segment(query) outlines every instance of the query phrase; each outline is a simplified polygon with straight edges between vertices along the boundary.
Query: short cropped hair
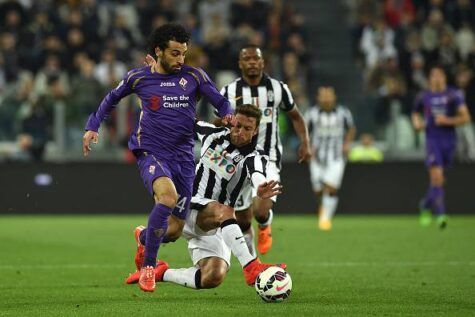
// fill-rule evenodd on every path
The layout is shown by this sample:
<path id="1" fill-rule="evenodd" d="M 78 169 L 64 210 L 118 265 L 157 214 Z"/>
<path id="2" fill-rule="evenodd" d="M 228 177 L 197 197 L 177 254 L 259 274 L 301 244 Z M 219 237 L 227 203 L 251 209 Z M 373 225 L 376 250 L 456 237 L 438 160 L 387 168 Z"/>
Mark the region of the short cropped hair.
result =
<path id="1" fill-rule="evenodd" d="M 151 54 L 155 56 L 155 48 L 158 47 L 163 51 L 168 47 L 168 42 L 172 40 L 181 43 L 188 43 L 190 39 L 190 33 L 187 32 L 183 26 L 175 23 L 167 23 L 155 29 L 152 33 L 149 38 L 149 49 Z"/>
<path id="2" fill-rule="evenodd" d="M 255 118 L 257 127 L 259 126 L 262 115 L 262 113 L 260 109 L 256 106 L 251 104 L 242 104 L 244 105 L 237 106 L 235 110 L 235 114 L 241 114 L 246 116 L 249 117 Z"/>

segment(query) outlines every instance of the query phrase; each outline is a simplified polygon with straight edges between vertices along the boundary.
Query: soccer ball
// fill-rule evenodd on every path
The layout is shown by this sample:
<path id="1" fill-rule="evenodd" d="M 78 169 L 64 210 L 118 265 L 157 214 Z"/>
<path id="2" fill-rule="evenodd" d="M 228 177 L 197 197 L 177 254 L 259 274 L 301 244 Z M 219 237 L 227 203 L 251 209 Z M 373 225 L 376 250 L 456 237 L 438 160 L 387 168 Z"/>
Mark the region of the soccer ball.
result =
<path id="1" fill-rule="evenodd" d="M 283 269 L 279 267 L 273 266 L 268 268 L 259 274 L 256 279 L 255 284 L 255 288 L 257 293 L 264 301 L 269 302 L 281 302 L 290 296 L 292 285 L 292 281 L 290 275 Z"/>

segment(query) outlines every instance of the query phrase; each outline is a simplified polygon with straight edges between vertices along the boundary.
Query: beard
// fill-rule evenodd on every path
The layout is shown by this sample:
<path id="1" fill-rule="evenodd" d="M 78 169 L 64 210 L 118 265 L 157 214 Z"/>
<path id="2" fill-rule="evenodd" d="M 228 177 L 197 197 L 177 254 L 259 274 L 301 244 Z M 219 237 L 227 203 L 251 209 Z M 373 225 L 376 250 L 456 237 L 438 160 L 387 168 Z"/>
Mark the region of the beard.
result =
<path id="1" fill-rule="evenodd" d="M 176 69 L 172 68 L 170 64 L 163 60 L 160 60 L 160 63 L 162 67 L 167 73 L 171 74 L 175 74 L 179 72 L 181 68 L 180 69 Z"/>

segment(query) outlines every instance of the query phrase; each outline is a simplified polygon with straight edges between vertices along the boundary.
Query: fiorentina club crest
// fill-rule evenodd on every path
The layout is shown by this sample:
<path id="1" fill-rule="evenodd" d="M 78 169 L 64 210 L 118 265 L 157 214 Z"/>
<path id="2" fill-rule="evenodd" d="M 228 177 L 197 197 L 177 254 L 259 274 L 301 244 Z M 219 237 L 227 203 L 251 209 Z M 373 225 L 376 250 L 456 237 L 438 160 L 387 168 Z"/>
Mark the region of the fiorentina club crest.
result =
<path id="1" fill-rule="evenodd" d="M 184 89 L 182 90 L 186 90 L 187 81 L 186 79 L 182 77 L 179 82 L 180 86 Z"/>
<path id="2" fill-rule="evenodd" d="M 154 175 L 155 171 L 155 166 L 154 165 L 150 165 L 149 168 L 149 173 L 153 175 Z"/>

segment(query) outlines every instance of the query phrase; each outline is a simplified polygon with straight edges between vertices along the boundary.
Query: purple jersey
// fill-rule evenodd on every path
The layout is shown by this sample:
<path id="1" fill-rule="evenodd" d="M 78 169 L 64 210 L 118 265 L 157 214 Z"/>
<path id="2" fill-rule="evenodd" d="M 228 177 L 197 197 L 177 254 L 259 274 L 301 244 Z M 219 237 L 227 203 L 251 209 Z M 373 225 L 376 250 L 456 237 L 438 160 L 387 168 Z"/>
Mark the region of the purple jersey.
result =
<path id="1" fill-rule="evenodd" d="M 426 134 L 427 138 L 433 138 L 437 139 L 444 138 L 455 138 L 455 127 L 451 126 L 437 126 L 435 123 L 435 117 L 438 115 L 444 115 L 448 117 L 452 117 L 456 115 L 459 107 L 465 103 L 463 93 L 460 91 L 452 88 L 448 88 L 443 92 L 434 93 L 428 90 L 422 92 L 416 97 L 416 101 L 414 107 L 414 112 L 418 112 L 423 114 L 426 124 Z"/>
<path id="2" fill-rule="evenodd" d="M 89 116 L 85 130 L 98 131 L 100 124 L 118 103 L 121 99 L 130 94 L 135 93 L 139 98 L 141 109 L 139 121 L 129 141 L 129 149 L 133 151 L 148 151 L 159 155 L 163 158 L 185 161 L 193 161 L 194 129 L 196 110 L 196 101 L 201 96 L 205 96 L 217 110 L 220 117 L 233 113 L 228 100 L 219 93 L 214 84 L 205 72 L 199 68 L 183 65 L 181 71 L 176 74 L 160 74 L 154 71 L 151 67 L 147 66 L 131 70 L 114 90 L 108 93 L 101 103 L 97 111 Z"/>

